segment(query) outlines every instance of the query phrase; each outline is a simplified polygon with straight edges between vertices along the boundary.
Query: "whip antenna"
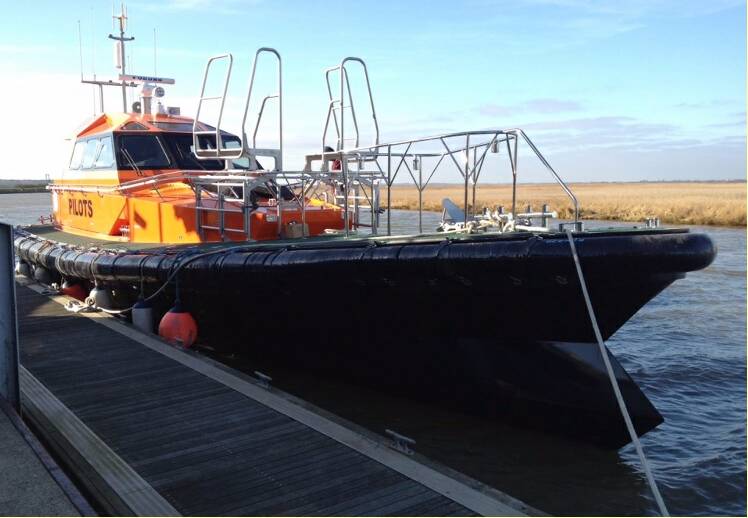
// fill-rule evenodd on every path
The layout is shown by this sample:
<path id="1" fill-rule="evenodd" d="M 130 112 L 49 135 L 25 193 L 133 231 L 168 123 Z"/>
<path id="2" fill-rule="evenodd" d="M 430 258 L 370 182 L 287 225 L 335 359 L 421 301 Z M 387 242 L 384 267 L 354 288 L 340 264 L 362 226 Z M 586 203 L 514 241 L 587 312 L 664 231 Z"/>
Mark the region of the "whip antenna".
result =
<path id="1" fill-rule="evenodd" d="M 80 20 L 77 21 L 78 29 L 79 50 L 80 66 L 80 70 L 81 82 L 83 79 L 83 56 L 82 43 L 81 24 Z"/>

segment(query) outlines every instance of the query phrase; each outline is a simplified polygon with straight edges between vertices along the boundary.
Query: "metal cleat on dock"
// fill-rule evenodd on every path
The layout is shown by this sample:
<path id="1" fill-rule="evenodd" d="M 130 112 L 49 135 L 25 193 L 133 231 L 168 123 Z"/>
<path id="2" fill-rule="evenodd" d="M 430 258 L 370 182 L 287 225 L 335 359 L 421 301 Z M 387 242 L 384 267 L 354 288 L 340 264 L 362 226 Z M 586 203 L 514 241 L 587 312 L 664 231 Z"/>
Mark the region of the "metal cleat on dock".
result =
<path id="1" fill-rule="evenodd" d="M 254 373 L 257 378 L 258 384 L 263 388 L 267 390 L 271 388 L 272 377 L 258 371 L 254 371 Z"/>
<path id="2" fill-rule="evenodd" d="M 415 440 L 389 429 L 384 430 L 393 440 L 392 447 L 397 450 L 407 455 L 413 455 L 414 451 L 410 448 L 416 444 Z"/>

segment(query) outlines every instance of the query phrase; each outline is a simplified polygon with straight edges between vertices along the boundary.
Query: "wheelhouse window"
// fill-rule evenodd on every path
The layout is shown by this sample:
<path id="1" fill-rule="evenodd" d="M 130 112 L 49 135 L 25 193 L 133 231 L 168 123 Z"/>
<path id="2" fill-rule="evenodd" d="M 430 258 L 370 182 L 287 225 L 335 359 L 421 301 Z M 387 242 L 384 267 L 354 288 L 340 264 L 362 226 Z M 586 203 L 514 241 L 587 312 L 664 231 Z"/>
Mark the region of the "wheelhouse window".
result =
<path id="1" fill-rule="evenodd" d="M 142 135 L 120 135 L 117 156 L 117 160 L 120 167 L 124 169 L 156 169 L 171 168 L 171 163 L 161 142 L 157 136 L 144 134 Z"/>
<path id="2" fill-rule="evenodd" d="M 96 158 L 99 145 L 99 140 L 94 138 L 86 141 L 82 159 L 81 166 L 84 170 L 92 167 L 94 163 Z"/>
<path id="3" fill-rule="evenodd" d="M 192 133 L 165 133 L 162 136 L 170 148 L 179 168 L 190 170 L 207 170 L 216 171 L 225 169 L 225 161 L 218 159 L 209 159 L 203 160 L 197 159 L 194 153 L 193 138 Z M 241 145 L 239 138 L 229 133 L 222 135 L 222 145 L 226 148 L 238 149 Z M 202 148 L 215 149 L 215 137 L 212 135 L 201 135 L 198 137 Z M 239 169 L 246 169 L 248 164 L 246 160 L 233 160 L 231 166 L 232 168 Z"/>
<path id="4" fill-rule="evenodd" d="M 193 123 L 177 122 L 170 122 L 154 121 L 152 124 L 158 128 L 161 129 L 174 132 L 193 132 Z"/>
<path id="5" fill-rule="evenodd" d="M 79 169 L 81 166 L 84 150 L 86 145 L 85 141 L 76 141 L 72 154 L 69 166 L 71 170 Z"/>
<path id="6" fill-rule="evenodd" d="M 114 155 L 113 150 L 112 137 L 107 136 L 100 139 L 100 149 L 94 165 L 95 168 L 110 168 L 114 166 Z"/>
<path id="7" fill-rule="evenodd" d="M 149 129 L 144 125 L 140 123 L 133 121 L 129 122 L 128 122 L 121 127 L 121 130 L 130 131 L 141 131 Z"/>

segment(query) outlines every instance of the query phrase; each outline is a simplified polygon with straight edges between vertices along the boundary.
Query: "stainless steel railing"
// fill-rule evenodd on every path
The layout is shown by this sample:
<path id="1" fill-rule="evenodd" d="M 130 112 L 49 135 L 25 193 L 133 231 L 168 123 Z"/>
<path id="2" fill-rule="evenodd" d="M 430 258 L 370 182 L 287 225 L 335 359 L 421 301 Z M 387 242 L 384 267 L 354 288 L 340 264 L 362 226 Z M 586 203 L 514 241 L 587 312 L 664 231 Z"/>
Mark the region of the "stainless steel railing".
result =
<path id="1" fill-rule="evenodd" d="M 230 54 L 210 58 L 206 67 L 195 126 L 195 148 L 198 158 L 228 158 L 249 157 L 251 169 L 259 168 L 254 156 L 269 155 L 275 158 L 274 170 L 253 170 L 250 174 L 294 186 L 294 197 L 304 215 L 307 195 L 323 186 L 332 190 L 332 200 L 343 209 L 345 235 L 363 225 L 362 210 L 370 210 L 372 234 L 378 231 L 380 184 L 386 184 L 387 234 L 391 235 L 392 186 L 404 169 L 418 191 L 419 232 L 423 232 L 423 194 L 435 176 L 446 169 L 457 169 L 463 188 L 463 225 L 472 219 L 471 210 L 476 211 L 476 191 L 489 154 L 498 153 L 505 146 L 512 180 L 511 216 L 516 220 L 519 146 L 521 140 L 566 193 L 573 206 L 575 225 L 579 220 L 579 204 L 574 194 L 524 132 L 518 128 L 457 132 L 380 144 L 380 134 L 367 66 L 361 58 L 347 56 L 337 65 L 324 71 L 329 103 L 323 131 L 321 152 L 307 155 L 303 171 L 288 171 L 283 168 L 282 68 L 280 55 L 275 49 L 264 47 L 256 51 L 242 123 L 242 144 L 239 149 L 222 147 L 220 125 L 233 59 Z M 221 60 L 228 60 L 220 105 L 215 150 L 198 150 L 198 120 L 205 94 L 205 87 L 212 65 Z M 262 100 L 252 136 L 252 148 L 248 144 L 245 126 L 252 97 L 258 62 L 262 53 L 273 54 L 277 60 L 278 93 L 267 95 Z M 362 73 L 371 114 L 374 135 L 372 145 L 362 145 L 358 117 L 350 80 L 353 65 L 358 65 Z M 279 103 L 279 149 L 261 150 L 256 147 L 257 134 L 267 101 L 277 98 Z M 352 137 L 346 134 L 346 113 L 350 114 L 353 130 Z M 332 124 L 336 137 L 335 146 L 328 146 L 328 136 Z M 212 180 L 190 178 L 191 183 L 217 181 L 214 175 Z M 282 211 L 278 211 L 279 235 L 282 229 Z M 333 163 L 339 164 L 339 171 L 330 170 Z M 224 173 L 236 176 L 237 171 L 228 171 Z M 216 187 L 220 198 L 221 188 Z"/>
<path id="2" fill-rule="evenodd" d="M 322 161 L 321 170 L 326 170 L 334 159 L 340 161 L 345 184 L 348 176 L 355 176 L 364 164 L 375 164 L 377 169 L 366 173 L 378 173 L 387 185 L 387 234 L 391 234 L 391 187 L 404 168 L 418 191 L 419 232 L 422 232 L 423 192 L 437 173 L 445 168 L 445 163 L 453 165 L 461 176 L 463 187 L 464 225 L 470 218 L 470 206 L 475 211 L 476 191 L 488 153 L 498 153 L 502 145 L 506 146 L 512 178 L 512 217 L 517 217 L 518 147 L 520 140 L 524 142 L 569 198 L 573 207 L 575 224 L 579 222 L 579 204 L 577 198 L 522 129 L 514 128 L 501 130 L 487 130 L 458 132 L 355 148 L 341 151 L 307 155 L 305 170 L 311 170 L 314 161 Z M 430 169 L 424 170 L 426 161 L 432 161 Z M 383 168 L 380 159 L 386 164 Z M 472 206 L 469 201 L 472 193 Z"/>

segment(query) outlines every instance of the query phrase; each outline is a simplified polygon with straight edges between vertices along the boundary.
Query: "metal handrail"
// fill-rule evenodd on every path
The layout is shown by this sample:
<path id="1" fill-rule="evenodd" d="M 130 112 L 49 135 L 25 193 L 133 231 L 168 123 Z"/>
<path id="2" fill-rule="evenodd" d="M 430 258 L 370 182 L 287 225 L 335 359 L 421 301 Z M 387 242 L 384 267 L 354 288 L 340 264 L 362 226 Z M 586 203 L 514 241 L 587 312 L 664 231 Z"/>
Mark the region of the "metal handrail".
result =
<path id="1" fill-rule="evenodd" d="M 256 141 L 266 102 L 270 99 L 277 98 L 279 105 L 279 138 L 279 146 L 277 156 L 274 155 L 275 161 L 275 170 L 283 170 L 283 99 L 282 76 L 282 60 L 280 54 L 276 49 L 268 47 L 261 47 L 255 53 L 242 122 L 242 130 L 245 134 L 245 127 L 253 92 L 257 66 L 260 54 L 267 53 L 274 55 L 277 59 L 278 83 L 278 94 L 267 95 L 263 98 L 254 129 L 251 149 L 246 146 L 246 133 L 244 136 L 244 151 L 253 159 L 257 149 Z"/>
<path id="2" fill-rule="evenodd" d="M 332 115 L 335 126 L 337 137 L 336 149 L 343 149 L 345 140 L 344 136 L 341 133 L 342 121 L 344 118 L 344 111 L 346 107 L 344 103 L 344 98 L 336 99 L 333 98 L 332 89 L 330 82 L 330 74 L 337 70 L 341 70 L 341 84 L 344 78 L 346 87 L 348 92 L 349 102 L 348 108 L 350 109 L 356 135 L 355 139 L 356 143 L 356 148 L 359 144 L 359 134 L 358 123 L 355 111 L 355 106 L 352 97 L 352 92 L 347 72 L 339 66 L 328 68 L 325 72 L 325 77 L 329 98 L 328 113 L 323 133 L 323 150 L 326 146 L 326 139 L 329 126 L 330 115 Z M 341 125 L 338 125 L 335 104 L 340 104 L 339 108 L 341 112 Z"/>
<path id="3" fill-rule="evenodd" d="M 375 135 L 374 144 L 379 145 L 379 128 L 373 99 L 368 71 L 366 64 L 361 58 L 355 57 L 346 57 L 341 62 L 340 66 L 341 70 L 345 70 L 345 64 L 348 62 L 356 62 L 360 64 L 363 69 L 366 82 L 369 99 L 375 130 Z M 342 97 L 343 85 L 341 79 L 341 99 Z M 343 126 L 341 121 L 341 133 L 343 133 Z M 349 93 L 350 91 L 350 86 L 348 83 Z M 346 72 L 346 82 L 347 80 L 347 70 Z"/>
<path id="4" fill-rule="evenodd" d="M 527 144 L 541 163 L 551 174 L 570 200 L 574 208 L 574 221 L 579 222 L 579 204 L 576 197 L 568 186 L 550 164 L 523 130 L 519 128 L 506 129 L 482 130 L 446 133 L 444 134 L 361 147 L 342 151 L 340 156 L 364 156 L 378 158 L 387 158 L 389 163 L 391 158 L 396 156 L 401 158 L 397 171 L 403 163 L 410 173 L 410 168 L 404 158 L 449 156 L 463 176 L 465 183 L 466 193 L 465 212 L 467 216 L 467 193 L 468 175 L 473 175 L 476 182 L 479 174 L 478 163 L 471 172 L 468 161 L 468 154 L 483 148 L 487 151 L 494 141 L 498 144 L 506 142 L 509 153 L 513 172 L 513 206 L 512 213 L 516 215 L 517 140 L 521 137 Z M 441 143 L 445 148 L 445 152 L 422 152 L 408 151 L 416 144 L 428 142 Z M 446 140 L 463 136 L 466 140 L 466 146 L 456 149 L 452 149 L 447 146 Z M 470 145 L 470 137 L 476 136 L 491 136 L 492 138 L 488 141 Z M 391 148 L 405 145 L 409 148 L 403 153 L 393 153 Z M 460 165 L 453 156 L 465 153 L 465 166 Z M 317 155 L 307 155 L 307 160 L 319 159 Z M 514 144 L 514 153 L 509 146 L 511 139 Z M 414 178 L 414 182 L 420 190 L 421 185 Z M 391 185 L 394 178 L 388 182 L 388 190 Z M 322 153 L 322 159 L 326 158 Z"/>
<path id="5" fill-rule="evenodd" d="M 325 77 L 329 98 L 328 111 L 323 133 L 322 141 L 323 153 L 325 148 L 330 119 L 332 115 L 338 139 L 337 150 L 343 150 L 346 141 L 345 132 L 345 109 L 350 108 L 355 134 L 352 138 L 355 142 L 356 149 L 360 144 L 360 134 L 350 84 L 348 71 L 345 64 L 351 62 L 360 64 L 363 69 L 375 132 L 374 145 L 379 144 L 379 129 L 367 66 L 361 58 L 355 57 L 345 57 L 339 65 L 325 69 Z M 334 99 L 330 79 L 330 74 L 339 70 L 340 78 L 340 95 L 339 99 Z M 341 115 L 339 126 L 335 110 L 338 103 Z M 348 95 L 349 105 L 345 106 L 345 99 L 346 89 Z"/>
<path id="6" fill-rule="evenodd" d="M 200 95 L 195 117 L 193 121 L 193 143 L 194 153 L 197 158 L 203 160 L 221 158 L 233 159 L 241 157 L 242 153 L 242 146 L 240 145 L 238 153 L 232 148 L 223 148 L 221 132 L 221 126 L 225 104 L 226 96 L 233 66 L 233 58 L 232 54 L 228 53 L 211 57 L 207 62 L 203 78 Z M 225 75 L 222 95 L 218 96 L 205 96 L 205 91 L 211 67 L 214 63 L 225 59 L 229 60 Z M 215 131 L 199 129 L 200 121 L 200 114 L 202 110 L 203 102 L 207 100 L 220 100 L 220 105 L 217 123 L 215 127 Z M 215 135 L 216 143 L 216 148 L 211 150 L 200 147 L 200 135 Z"/>

